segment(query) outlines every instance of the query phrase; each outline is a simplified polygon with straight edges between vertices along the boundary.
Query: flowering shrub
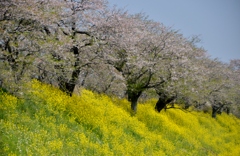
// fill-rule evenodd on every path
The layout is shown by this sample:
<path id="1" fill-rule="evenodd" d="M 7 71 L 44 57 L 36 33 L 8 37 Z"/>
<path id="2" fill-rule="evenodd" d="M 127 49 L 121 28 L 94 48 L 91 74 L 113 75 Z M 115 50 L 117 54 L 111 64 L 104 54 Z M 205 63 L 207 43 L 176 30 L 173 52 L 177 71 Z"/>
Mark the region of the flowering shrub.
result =
<path id="1" fill-rule="evenodd" d="M 238 147 L 240 143 L 239 129 L 240 125 L 239 119 L 235 118 L 234 116 L 223 114 L 216 119 L 212 119 L 209 115 L 204 113 L 183 111 L 179 107 L 158 113 L 154 109 L 154 100 L 139 105 L 138 113 L 132 116 L 129 103 L 124 99 L 111 98 L 102 94 L 96 94 L 87 90 L 81 90 L 80 96 L 74 95 L 70 97 L 56 88 L 43 84 L 33 80 L 29 85 L 23 101 L 5 93 L 0 93 L 0 152 L 4 155 L 106 155 L 240 155 L 240 150 Z"/>

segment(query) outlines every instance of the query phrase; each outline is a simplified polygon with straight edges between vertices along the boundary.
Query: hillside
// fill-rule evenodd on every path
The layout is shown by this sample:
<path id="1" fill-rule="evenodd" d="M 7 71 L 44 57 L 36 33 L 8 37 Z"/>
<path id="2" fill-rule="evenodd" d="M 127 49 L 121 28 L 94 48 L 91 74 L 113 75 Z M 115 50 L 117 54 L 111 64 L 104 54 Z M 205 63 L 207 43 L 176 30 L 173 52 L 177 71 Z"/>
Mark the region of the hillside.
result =
<path id="1" fill-rule="evenodd" d="M 25 87 L 28 88 L 24 94 L 24 98 L 20 99 L 3 92 L 0 93 L 0 155 L 90 155 L 134 155 L 138 156 L 145 155 L 218 155 L 231 156 L 240 155 L 240 137 L 239 133 L 240 127 L 240 120 L 234 116 L 225 114 L 219 115 L 214 120 L 209 114 L 188 110 L 184 110 L 176 108 L 158 113 L 154 110 L 154 100 L 139 105 L 137 114 L 131 115 L 130 103 L 124 99 L 111 98 L 105 95 L 99 95 L 87 90 L 81 90 L 80 95 L 73 95 L 71 98 L 59 90 L 48 85 L 42 84 L 37 81 L 33 81 Z"/>

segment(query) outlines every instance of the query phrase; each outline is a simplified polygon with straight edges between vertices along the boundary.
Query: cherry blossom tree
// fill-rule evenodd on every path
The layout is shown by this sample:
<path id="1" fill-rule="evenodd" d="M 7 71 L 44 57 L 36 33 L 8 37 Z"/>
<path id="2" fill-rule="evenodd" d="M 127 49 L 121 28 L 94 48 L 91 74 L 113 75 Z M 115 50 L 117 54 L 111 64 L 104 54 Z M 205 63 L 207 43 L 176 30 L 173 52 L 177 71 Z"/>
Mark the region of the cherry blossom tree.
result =
<path id="1" fill-rule="evenodd" d="M 195 99 L 196 103 L 195 107 L 200 107 L 200 108 L 209 102 L 210 102 L 212 109 L 212 117 L 216 117 L 217 113 L 221 111 L 224 107 L 228 107 L 232 102 L 229 93 L 230 95 L 231 87 L 232 83 L 230 78 L 231 76 L 231 70 L 229 70 L 228 65 L 221 62 L 216 59 L 211 59 L 207 57 L 205 57 L 196 62 L 199 71 L 197 76 L 199 76 L 201 81 L 197 83 L 196 82 L 197 89 L 196 87 L 195 92 L 197 95 Z"/>
<path id="2" fill-rule="evenodd" d="M 9 1 L 3 0 L 1 3 L 0 19 L 1 25 L 1 30 L 4 34 L 1 38 L 1 58 L 3 65 L 7 64 L 6 69 L 11 68 L 12 77 L 16 83 L 23 78 L 23 73 L 28 74 L 28 76 L 35 77 L 47 83 L 56 83 L 62 90 L 71 94 L 73 91 L 80 73 L 83 70 L 88 66 L 95 63 L 94 61 L 97 57 L 98 46 L 95 42 L 95 38 L 91 35 L 94 19 L 98 16 L 100 11 L 106 7 L 106 1 L 102 0 L 80 0 L 82 1 L 68 0 L 64 1 L 58 0 L 51 1 L 37 0 L 29 0 L 21 1 L 13 0 Z M 30 65 L 32 73 L 27 70 L 26 65 Z M 0 78 L 7 80 L 8 76 Z M 30 62 L 26 62 L 28 57 Z"/>
<path id="3" fill-rule="evenodd" d="M 129 15 L 127 13 L 120 10 L 113 10 L 112 12 L 108 12 L 109 14 L 107 19 L 106 17 L 106 29 L 100 29 L 101 35 L 105 37 L 106 45 L 103 46 L 104 51 L 103 56 L 104 60 L 109 64 L 113 66 L 118 72 L 120 72 L 126 83 L 126 92 L 128 99 L 131 103 L 131 108 L 135 113 L 137 109 L 137 102 L 143 91 L 149 88 L 151 88 L 163 82 L 155 75 L 156 67 L 159 62 L 159 58 L 164 57 L 164 50 L 168 40 L 174 33 L 167 28 L 161 24 L 147 19 L 143 14 Z"/>
<path id="4" fill-rule="evenodd" d="M 206 55 L 203 49 L 195 47 L 194 42 L 189 40 L 185 38 L 180 34 L 176 33 L 169 42 L 169 47 L 165 48 L 166 52 L 164 57 L 160 59 L 157 68 L 158 75 L 162 81 L 163 80 L 161 84 L 155 87 L 156 91 L 159 96 L 159 98 L 156 104 L 155 108 L 159 113 L 169 103 L 177 100 L 181 100 L 185 99 L 189 106 L 190 104 L 189 100 L 193 97 L 192 93 L 194 89 L 194 81 L 197 81 L 198 77 L 195 76 L 198 71 L 195 64 L 196 60 Z"/>
<path id="5" fill-rule="evenodd" d="M 240 93 L 240 59 L 233 59 L 235 60 L 231 60 L 229 65 L 231 70 L 232 70 L 232 73 L 231 78 L 232 82 L 231 91 L 232 91 L 230 95 L 231 99 L 233 102 L 233 104 L 231 108 L 232 108 L 232 114 L 233 112 L 236 116 L 240 117 L 240 95 L 239 97 Z"/>
<path id="6" fill-rule="evenodd" d="M 190 39 L 185 38 L 177 31 L 165 26 L 161 23 L 149 20 L 147 16 L 141 13 L 137 14 L 130 14 L 126 11 L 115 7 L 109 8 L 106 0 L 26 0 L 22 1 L 16 0 L 0 0 L 0 68 L 1 72 L 0 77 L 0 87 L 6 87 L 10 92 L 17 93 L 21 88 L 23 83 L 35 78 L 41 81 L 58 86 L 62 90 L 71 95 L 77 86 L 82 86 L 97 92 L 110 94 L 122 97 L 126 94 L 129 101 L 130 101 L 132 110 L 136 113 L 138 101 L 144 91 L 155 90 L 159 98 L 155 108 L 160 112 L 166 105 L 174 100 L 183 101 L 186 107 L 192 106 L 199 107 L 207 102 L 211 102 L 212 112 L 212 116 L 216 118 L 216 113 L 225 108 L 234 108 L 235 112 L 239 109 L 239 85 L 239 60 L 232 60 L 229 64 L 225 64 L 215 59 L 211 59 L 207 56 L 205 50 L 196 46 L 197 36 Z"/>

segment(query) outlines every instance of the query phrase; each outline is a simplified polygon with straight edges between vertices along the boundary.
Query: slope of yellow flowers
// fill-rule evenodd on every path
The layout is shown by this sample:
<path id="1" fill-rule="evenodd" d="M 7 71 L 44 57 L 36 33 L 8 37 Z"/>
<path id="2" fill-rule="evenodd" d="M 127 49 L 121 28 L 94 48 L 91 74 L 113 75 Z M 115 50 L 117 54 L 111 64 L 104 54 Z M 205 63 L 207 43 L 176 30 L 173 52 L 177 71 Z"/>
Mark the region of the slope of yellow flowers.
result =
<path id="1" fill-rule="evenodd" d="M 105 95 L 96 94 L 87 90 L 81 90 L 80 96 L 75 95 L 70 97 L 56 88 L 49 86 L 51 85 L 42 84 L 37 81 L 34 81 L 27 85 L 28 89 L 24 95 L 24 99 L 19 99 L 4 92 L 0 92 L 0 155 L 82 155 L 87 156 L 100 155 L 104 156 L 119 155 L 146 156 L 167 155 L 220 155 L 227 156 L 240 155 L 240 120 L 233 116 L 224 114 L 218 116 L 217 119 L 212 119 L 210 115 L 205 113 L 192 111 L 183 110 L 179 108 L 171 109 L 157 113 L 154 109 L 154 100 L 139 105 L 137 114 L 131 116 L 130 106 L 129 102 L 124 99 L 111 98 Z"/>

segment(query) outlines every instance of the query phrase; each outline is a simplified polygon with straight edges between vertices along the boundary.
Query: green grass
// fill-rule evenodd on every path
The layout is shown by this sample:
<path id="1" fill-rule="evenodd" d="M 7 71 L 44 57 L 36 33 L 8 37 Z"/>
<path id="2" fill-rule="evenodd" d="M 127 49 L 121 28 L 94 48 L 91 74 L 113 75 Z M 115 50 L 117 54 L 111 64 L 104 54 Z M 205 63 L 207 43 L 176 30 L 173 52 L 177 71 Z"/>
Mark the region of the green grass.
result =
<path id="1" fill-rule="evenodd" d="M 0 92 L 0 155 L 82 155 L 86 156 L 99 155 L 134 155 L 138 156 L 145 155 L 204 155 L 221 155 L 225 156 L 240 155 L 240 138 L 239 134 L 240 126 L 240 120 L 233 116 L 224 114 L 217 116 L 217 119 L 213 119 L 210 114 L 192 111 L 184 111 L 180 109 L 169 109 L 158 114 L 154 109 L 155 100 L 151 100 L 143 104 L 139 104 L 137 115 L 132 116 L 129 102 L 125 99 L 111 98 L 105 95 L 96 94 L 86 90 L 81 90 L 80 96 L 76 96 L 70 97 L 57 89 L 50 86 L 34 81 L 27 85 L 28 91 L 25 92 L 24 99 L 19 99 L 4 92 Z"/>

